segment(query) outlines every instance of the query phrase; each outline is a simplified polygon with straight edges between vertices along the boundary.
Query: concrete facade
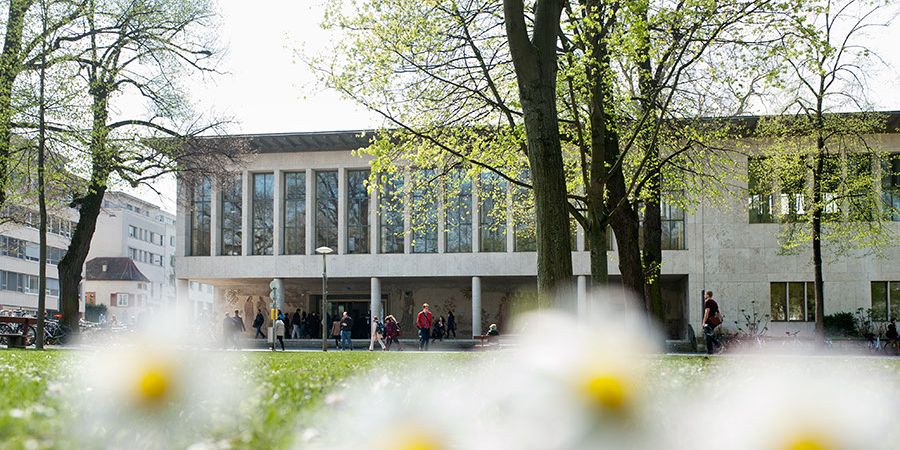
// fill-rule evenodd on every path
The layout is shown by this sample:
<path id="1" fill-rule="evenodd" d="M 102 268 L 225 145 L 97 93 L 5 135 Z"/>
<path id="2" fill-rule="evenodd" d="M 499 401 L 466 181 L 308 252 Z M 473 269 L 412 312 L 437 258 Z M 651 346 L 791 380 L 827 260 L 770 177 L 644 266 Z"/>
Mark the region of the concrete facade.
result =
<path id="1" fill-rule="evenodd" d="M 241 255 L 222 256 L 222 192 L 218 183 L 211 183 L 209 254 L 191 255 L 192 219 L 192 187 L 179 182 L 179 207 L 177 214 L 176 277 L 210 283 L 216 288 L 215 311 L 268 309 L 269 282 L 278 277 L 285 283 L 285 310 L 318 311 L 321 292 L 322 256 L 316 255 L 315 174 L 320 171 L 338 171 L 338 241 L 333 255 L 327 256 L 329 301 L 368 311 L 374 278 L 378 279 L 385 314 L 394 314 L 400 321 L 406 338 L 414 336 L 413 317 L 423 302 L 429 302 L 437 316 L 454 310 L 461 337 L 486 330 L 488 324 L 508 321 L 520 297 L 535 289 L 536 253 L 518 252 L 509 244 L 504 252 L 478 252 L 477 195 L 473 195 L 472 253 L 446 253 L 446 235 L 438 233 L 437 253 L 412 253 L 409 232 L 405 233 L 404 253 L 379 255 L 378 200 L 373 194 L 369 201 L 369 252 L 364 254 L 347 254 L 347 171 L 368 168 L 368 160 L 351 152 L 367 143 L 355 132 L 260 135 L 250 137 L 259 150 L 244 167 L 234 169 L 242 174 Z M 702 199 L 693 210 L 684 212 L 684 248 L 663 251 L 662 283 L 666 308 L 666 334 L 673 340 L 687 337 L 689 324 L 699 331 L 702 290 L 713 290 L 726 316 L 726 325 L 735 329 L 734 320 L 742 321 L 742 310 L 750 310 L 755 300 L 761 314 L 770 314 L 772 283 L 812 282 L 811 251 L 782 256 L 777 237 L 782 224 L 749 224 L 745 174 L 735 174 L 725 201 Z M 891 241 L 879 257 L 862 254 L 827 260 L 825 267 L 826 310 L 827 314 L 871 307 L 871 282 L 900 280 L 900 244 Z M 284 173 L 306 172 L 305 252 L 301 255 L 284 255 Z M 274 175 L 273 255 L 252 255 L 253 174 L 270 173 Z M 585 251 L 583 234 L 580 229 L 573 261 L 575 277 L 590 275 L 589 254 Z M 812 321 L 777 321 L 768 325 L 774 336 L 789 331 L 812 332 Z M 886 150 L 900 153 L 900 136 L 893 134 L 880 139 Z M 615 278 L 618 272 L 616 251 L 609 252 L 609 273 Z M 890 233 L 900 233 L 900 222 L 887 223 Z M 512 221 L 507 220 L 507 238 L 512 241 Z M 586 281 L 581 281 L 580 297 L 587 296 Z M 739 167 L 746 167 L 746 159 L 737 161 Z"/>

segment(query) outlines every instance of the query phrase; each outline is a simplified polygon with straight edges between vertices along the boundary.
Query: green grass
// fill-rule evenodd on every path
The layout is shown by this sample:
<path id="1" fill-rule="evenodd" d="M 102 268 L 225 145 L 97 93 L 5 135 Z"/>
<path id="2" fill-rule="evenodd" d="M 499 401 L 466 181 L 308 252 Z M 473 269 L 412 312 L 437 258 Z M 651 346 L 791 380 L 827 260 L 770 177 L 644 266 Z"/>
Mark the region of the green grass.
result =
<path id="1" fill-rule="evenodd" d="M 376 366 L 390 370 L 405 371 L 420 365 L 455 359 L 461 362 L 475 358 L 493 358 L 492 353 L 425 354 L 417 353 L 372 353 L 366 352 L 290 353 L 249 352 L 240 355 L 245 363 L 244 377 L 252 387 L 252 393 L 228 414 L 239 416 L 236 425 L 203 431 L 199 440 L 228 443 L 231 448 L 287 448 L 296 435 L 298 424 L 307 423 L 324 410 L 321 406 L 328 393 L 349 377 L 357 376 Z M 0 449 L 70 448 L 74 445 L 66 438 L 75 410 L 65 401 L 64 391 L 79 388 L 71 376 L 77 360 L 77 352 L 64 351 L 0 350 Z M 655 358 L 652 372 L 657 385 L 678 389 L 694 387 L 703 380 L 713 377 L 722 360 L 714 358 L 709 361 L 700 357 L 679 356 Z M 900 359 L 864 359 L 860 364 L 878 366 L 892 374 L 900 375 Z"/>

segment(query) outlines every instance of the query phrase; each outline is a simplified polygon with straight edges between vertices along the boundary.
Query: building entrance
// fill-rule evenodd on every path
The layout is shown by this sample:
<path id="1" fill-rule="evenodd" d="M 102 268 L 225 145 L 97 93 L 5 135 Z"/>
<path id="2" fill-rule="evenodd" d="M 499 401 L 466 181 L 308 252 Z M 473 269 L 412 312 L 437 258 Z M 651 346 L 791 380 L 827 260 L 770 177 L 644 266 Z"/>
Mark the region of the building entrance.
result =
<path id="1" fill-rule="evenodd" d="M 341 319 L 342 315 L 346 311 L 353 320 L 353 327 L 351 333 L 351 339 L 370 339 L 370 325 L 371 317 L 369 296 L 364 294 L 359 295 L 346 295 L 333 297 L 329 296 L 327 306 L 326 304 L 328 331 L 330 336 L 332 323 Z M 321 303 L 321 296 L 316 296 L 316 311 Z M 381 310 L 384 311 L 386 306 L 386 302 L 383 297 L 381 304 Z"/>

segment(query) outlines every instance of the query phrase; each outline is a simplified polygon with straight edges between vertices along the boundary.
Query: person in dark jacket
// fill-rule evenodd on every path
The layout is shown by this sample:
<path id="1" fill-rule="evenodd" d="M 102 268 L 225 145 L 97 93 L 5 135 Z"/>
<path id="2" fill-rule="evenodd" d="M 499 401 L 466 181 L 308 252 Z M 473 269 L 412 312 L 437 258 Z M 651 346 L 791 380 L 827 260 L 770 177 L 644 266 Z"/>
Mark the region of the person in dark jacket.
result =
<path id="1" fill-rule="evenodd" d="M 449 311 L 447 319 L 447 325 L 446 336 L 449 340 L 451 333 L 454 339 L 456 338 L 456 332 L 457 326 L 455 317 L 452 311 Z"/>
<path id="2" fill-rule="evenodd" d="M 265 322 L 265 319 L 260 309 L 258 309 L 258 312 L 255 318 L 253 323 L 253 327 L 256 331 L 255 338 L 259 337 L 266 338 L 266 334 L 261 331 L 261 329 Z"/>
<path id="3" fill-rule="evenodd" d="M 303 321 L 301 316 L 301 312 L 299 308 L 297 308 L 291 319 L 292 328 L 291 333 L 291 338 L 296 339 L 301 339 L 301 333 L 302 325 Z"/>
<path id="4" fill-rule="evenodd" d="M 440 316 L 433 326 L 432 331 L 432 343 L 437 340 L 442 341 L 444 337 L 446 325 L 443 316 Z"/>
<path id="5" fill-rule="evenodd" d="M 398 351 L 402 351 L 402 345 L 399 340 L 400 334 L 400 327 L 393 315 L 389 315 L 384 318 L 386 345 L 386 350 L 389 351 L 392 343 L 396 343 L 398 347 Z"/>

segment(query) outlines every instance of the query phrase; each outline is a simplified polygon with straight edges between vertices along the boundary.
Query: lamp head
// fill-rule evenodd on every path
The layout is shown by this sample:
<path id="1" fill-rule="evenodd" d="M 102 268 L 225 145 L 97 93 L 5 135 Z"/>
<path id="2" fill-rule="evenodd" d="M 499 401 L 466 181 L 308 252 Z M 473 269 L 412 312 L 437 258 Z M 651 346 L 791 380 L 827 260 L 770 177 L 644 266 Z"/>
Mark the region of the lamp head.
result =
<path id="1" fill-rule="evenodd" d="M 322 246 L 315 249 L 316 253 L 319 254 L 325 255 L 333 253 L 335 251 L 331 248 L 326 246 Z"/>

